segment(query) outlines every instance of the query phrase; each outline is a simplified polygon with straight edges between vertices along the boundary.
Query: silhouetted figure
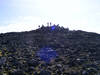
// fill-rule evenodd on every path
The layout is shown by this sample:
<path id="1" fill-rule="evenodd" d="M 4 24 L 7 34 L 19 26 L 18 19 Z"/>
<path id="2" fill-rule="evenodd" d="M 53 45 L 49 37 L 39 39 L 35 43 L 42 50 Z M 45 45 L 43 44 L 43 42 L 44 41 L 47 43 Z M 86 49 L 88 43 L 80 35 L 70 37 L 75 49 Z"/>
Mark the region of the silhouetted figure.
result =
<path id="1" fill-rule="evenodd" d="M 52 25 L 51 21 L 50 23 L 50 27 Z"/>
<path id="2" fill-rule="evenodd" d="M 47 22 L 47 26 L 49 26 L 49 22 Z"/>
<path id="3" fill-rule="evenodd" d="M 38 27 L 40 28 L 40 24 Z"/>

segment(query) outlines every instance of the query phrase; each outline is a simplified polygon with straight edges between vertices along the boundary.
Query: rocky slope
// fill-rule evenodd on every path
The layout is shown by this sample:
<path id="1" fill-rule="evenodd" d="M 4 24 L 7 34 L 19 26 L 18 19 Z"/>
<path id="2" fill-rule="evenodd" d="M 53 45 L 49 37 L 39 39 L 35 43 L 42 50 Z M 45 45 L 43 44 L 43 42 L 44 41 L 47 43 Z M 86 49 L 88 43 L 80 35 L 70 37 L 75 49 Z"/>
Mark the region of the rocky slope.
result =
<path id="1" fill-rule="evenodd" d="M 87 32 L 79 30 L 75 31 L 75 30 L 72 31 L 67 28 L 65 28 L 58 26 L 49 26 L 45 27 L 43 26 L 35 30 L 27 32 L 14 32 L 10 33 L 0 34 L 0 73 L 1 73 L 0 75 L 99 75 L 100 68 L 100 34 L 89 32 Z M 49 59 L 49 63 L 44 60 L 47 59 Z M 38 55 L 39 51 L 41 53 L 42 55 L 40 55 Z M 43 54 L 47 58 L 45 58 L 42 56 Z M 40 51 L 43 49 L 42 54 Z M 56 52 L 57 55 L 54 55 L 56 53 L 53 53 Z M 49 51 L 55 51 L 53 52 L 52 52 Z M 48 51 L 50 52 L 46 52 Z M 49 53 L 49 57 L 48 55 Z"/>

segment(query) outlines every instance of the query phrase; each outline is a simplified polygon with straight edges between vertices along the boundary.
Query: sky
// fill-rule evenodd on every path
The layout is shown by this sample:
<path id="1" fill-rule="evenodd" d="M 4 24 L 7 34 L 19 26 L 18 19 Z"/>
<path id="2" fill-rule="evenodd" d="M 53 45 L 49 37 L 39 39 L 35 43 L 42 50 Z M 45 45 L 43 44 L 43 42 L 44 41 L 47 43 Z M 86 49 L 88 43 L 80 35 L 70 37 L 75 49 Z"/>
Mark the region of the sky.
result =
<path id="1" fill-rule="evenodd" d="M 28 31 L 33 30 L 38 28 L 38 25 L 40 25 L 44 24 L 46 27 L 47 23 L 48 22 L 52 22 L 52 26 L 54 24 L 59 24 L 59 25 L 64 27 L 67 28 L 67 27 L 72 30 L 84 30 L 84 31 L 100 33 L 100 0 L 0 0 L 0 33 L 13 32 Z"/>

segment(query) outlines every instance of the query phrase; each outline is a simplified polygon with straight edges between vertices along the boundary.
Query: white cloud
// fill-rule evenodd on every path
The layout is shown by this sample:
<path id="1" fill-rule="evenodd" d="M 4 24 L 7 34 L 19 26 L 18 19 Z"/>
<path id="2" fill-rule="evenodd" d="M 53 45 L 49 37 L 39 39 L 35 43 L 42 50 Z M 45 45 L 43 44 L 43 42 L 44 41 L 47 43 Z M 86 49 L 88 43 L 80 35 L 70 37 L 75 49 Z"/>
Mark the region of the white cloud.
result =
<path id="1" fill-rule="evenodd" d="M 46 26 L 47 24 L 47 22 L 54 22 L 56 21 L 52 20 L 48 17 L 43 17 L 45 18 L 39 17 L 30 16 L 26 16 L 22 17 L 24 16 L 20 16 L 15 19 L 11 21 L 10 21 L 8 25 L 1 25 L 0 28 L 0 33 L 12 32 L 16 32 L 27 31 L 33 30 L 38 28 L 38 26 L 43 24 L 44 25 Z"/>
<path id="2" fill-rule="evenodd" d="M 11 23 L 5 26 L 0 26 L 0 33 L 11 32 L 15 32 L 26 31 L 33 30 L 39 27 L 37 26 L 42 23 L 41 18 L 37 17 L 33 17 L 29 16 L 23 17 L 21 16 L 17 18 L 15 22 L 15 20 L 10 22 Z"/>
<path id="3" fill-rule="evenodd" d="M 28 16 L 22 17 L 24 16 L 18 16 L 20 17 L 16 18 L 16 20 L 11 21 L 10 24 L 9 24 L 5 26 L 0 26 L 0 33 L 12 32 L 16 32 L 27 31 L 33 30 L 38 28 L 38 25 L 40 25 L 44 24 L 46 27 L 47 23 L 46 25 L 47 22 L 52 22 L 54 25 L 54 23 L 57 24 L 59 22 L 60 25 L 65 27 L 69 27 L 72 31 L 74 29 L 77 30 L 83 30 L 87 31 L 94 32 L 94 27 L 93 26 L 89 27 L 88 22 L 89 21 L 84 19 L 82 20 L 76 20 L 78 19 L 74 20 L 75 19 L 71 20 L 70 20 L 66 18 L 61 18 L 64 20 L 58 19 L 54 20 L 49 17 L 43 17 L 45 18 L 40 17 Z M 96 32 L 100 33 L 100 31 L 98 27 L 97 26 L 95 32 Z M 67 20 L 67 25 L 66 23 Z"/>
<path id="4" fill-rule="evenodd" d="M 8 24 L 10 25 L 0 27 L 0 32 L 3 33 L 10 32 L 14 32 L 27 31 L 31 30 L 37 27 L 34 25 L 30 25 L 24 24 L 18 23 L 20 24 Z"/>

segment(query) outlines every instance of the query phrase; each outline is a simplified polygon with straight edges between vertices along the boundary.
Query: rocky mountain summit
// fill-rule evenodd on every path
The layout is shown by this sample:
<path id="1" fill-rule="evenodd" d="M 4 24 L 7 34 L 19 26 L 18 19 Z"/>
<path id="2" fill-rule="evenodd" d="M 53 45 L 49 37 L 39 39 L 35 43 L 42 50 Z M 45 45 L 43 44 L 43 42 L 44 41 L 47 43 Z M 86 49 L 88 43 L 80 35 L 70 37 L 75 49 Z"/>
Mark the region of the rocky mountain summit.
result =
<path id="1" fill-rule="evenodd" d="M 0 34 L 0 75 L 100 75 L 100 34 L 89 32 L 78 30 L 69 30 L 69 28 L 59 27 L 61 26 L 55 25 L 53 26 L 42 26 L 35 30 L 23 32 L 14 32 L 2 34 Z"/>

